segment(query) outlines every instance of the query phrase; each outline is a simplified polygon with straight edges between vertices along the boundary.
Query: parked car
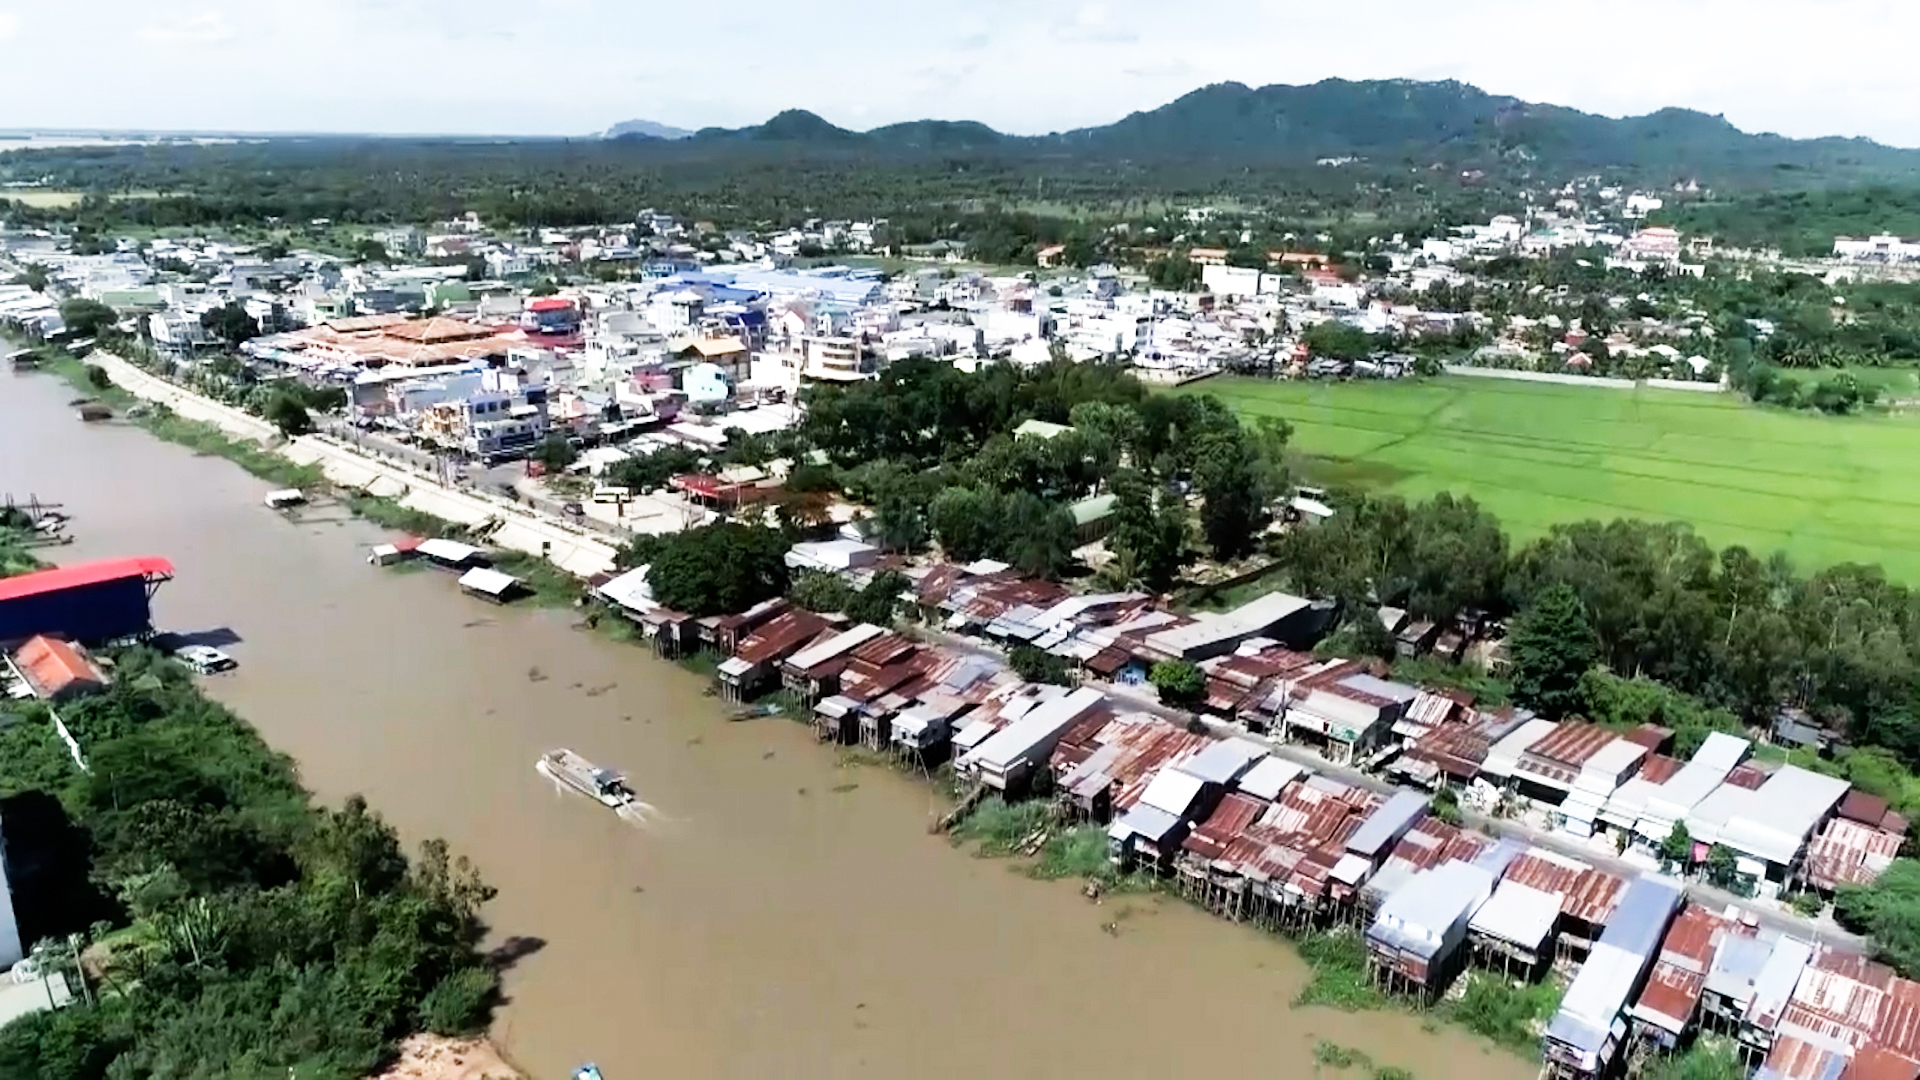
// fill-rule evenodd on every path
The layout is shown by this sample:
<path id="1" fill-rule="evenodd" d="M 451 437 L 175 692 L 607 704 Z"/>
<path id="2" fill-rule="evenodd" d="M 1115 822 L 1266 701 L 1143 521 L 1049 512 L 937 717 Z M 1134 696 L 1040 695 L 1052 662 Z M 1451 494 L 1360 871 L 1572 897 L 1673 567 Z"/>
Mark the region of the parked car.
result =
<path id="1" fill-rule="evenodd" d="M 237 663 L 232 657 L 220 650 L 207 645 L 191 644 L 177 649 L 173 654 L 177 659 L 197 673 L 204 675 L 219 673 L 237 667 Z"/>

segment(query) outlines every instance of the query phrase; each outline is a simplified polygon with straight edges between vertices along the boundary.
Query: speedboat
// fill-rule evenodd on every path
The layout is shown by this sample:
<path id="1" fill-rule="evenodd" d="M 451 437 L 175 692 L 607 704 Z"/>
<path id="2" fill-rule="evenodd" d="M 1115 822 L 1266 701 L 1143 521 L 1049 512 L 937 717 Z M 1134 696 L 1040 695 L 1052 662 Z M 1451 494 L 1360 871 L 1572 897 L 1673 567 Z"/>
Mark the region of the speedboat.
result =
<path id="1" fill-rule="evenodd" d="M 562 748 L 545 753 L 536 763 L 536 770 L 558 783 L 617 810 L 634 802 L 635 796 L 623 775 L 614 770 L 599 767 L 573 751 Z"/>
<path id="2" fill-rule="evenodd" d="M 596 1064 L 588 1063 L 577 1068 L 572 1075 L 573 1080 L 604 1080 L 603 1074 Z"/>

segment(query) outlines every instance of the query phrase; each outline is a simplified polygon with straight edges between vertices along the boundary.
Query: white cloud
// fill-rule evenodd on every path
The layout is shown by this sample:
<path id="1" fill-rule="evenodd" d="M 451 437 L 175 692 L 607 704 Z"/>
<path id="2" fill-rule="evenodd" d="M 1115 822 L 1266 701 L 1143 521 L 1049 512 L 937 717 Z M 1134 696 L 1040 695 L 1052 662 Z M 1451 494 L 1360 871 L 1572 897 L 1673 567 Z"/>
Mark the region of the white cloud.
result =
<path id="1" fill-rule="evenodd" d="M 214 44 L 233 40 L 238 34 L 222 13 L 215 11 L 203 11 L 192 14 L 172 14 L 142 28 L 138 35 L 144 40 L 156 42 L 202 44 Z"/>
<path id="2" fill-rule="evenodd" d="M 19 18 L 11 12 L 0 11 L 0 41 L 6 41 L 16 36 L 19 29 Z"/>

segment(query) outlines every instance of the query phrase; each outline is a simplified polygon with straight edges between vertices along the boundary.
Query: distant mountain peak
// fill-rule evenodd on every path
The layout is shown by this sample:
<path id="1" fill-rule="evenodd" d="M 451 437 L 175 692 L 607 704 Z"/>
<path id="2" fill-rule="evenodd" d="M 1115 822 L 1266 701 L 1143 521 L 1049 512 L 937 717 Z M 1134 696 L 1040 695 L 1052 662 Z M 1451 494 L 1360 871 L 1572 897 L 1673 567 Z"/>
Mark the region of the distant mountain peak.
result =
<path id="1" fill-rule="evenodd" d="M 693 134 L 691 131 L 645 119 L 631 119 L 615 124 L 603 133 L 602 138 L 613 139 L 625 137 L 640 137 L 667 140 L 676 140 L 686 138 Z"/>

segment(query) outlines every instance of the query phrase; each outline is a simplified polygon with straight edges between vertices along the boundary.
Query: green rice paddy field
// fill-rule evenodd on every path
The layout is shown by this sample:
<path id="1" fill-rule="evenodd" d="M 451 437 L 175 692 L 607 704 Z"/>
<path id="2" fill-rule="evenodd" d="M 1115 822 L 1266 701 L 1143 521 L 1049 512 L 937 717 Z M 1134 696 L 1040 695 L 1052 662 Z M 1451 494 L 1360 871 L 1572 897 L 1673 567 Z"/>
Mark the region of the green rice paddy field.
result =
<path id="1" fill-rule="evenodd" d="M 1849 561 L 1881 563 L 1892 577 L 1920 584 L 1920 419 L 1889 415 L 1835 418 L 1758 408 L 1733 395 L 1563 386 L 1467 377 L 1398 382 L 1317 383 L 1219 377 L 1188 385 L 1183 392 L 1214 394 L 1245 416 L 1276 415 L 1293 424 L 1301 471 L 1313 482 L 1388 490 L 1416 500 L 1441 491 L 1470 495 L 1497 514 L 1516 539 L 1531 538 L 1558 522 L 1623 517 L 1688 521 L 1716 547 L 1740 543 L 1762 554 L 1784 549 L 1802 569 Z"/>

